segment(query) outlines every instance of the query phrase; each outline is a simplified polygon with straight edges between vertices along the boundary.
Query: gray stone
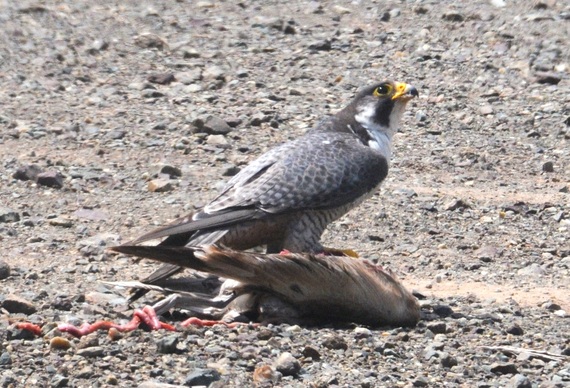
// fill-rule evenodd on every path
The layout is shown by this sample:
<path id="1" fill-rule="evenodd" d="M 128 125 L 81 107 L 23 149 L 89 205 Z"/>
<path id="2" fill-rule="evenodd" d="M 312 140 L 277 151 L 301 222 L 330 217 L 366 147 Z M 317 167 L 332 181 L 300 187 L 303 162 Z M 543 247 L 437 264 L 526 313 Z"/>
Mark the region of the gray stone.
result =
<path id="1" fill-rule="evenodd" d="M 152 74 L 147 77 L 147 80 L 152 83 L 163 85 L 165 85 L 169 84 L 175 80 L 175 78 L 174 74 L 170 73 L 162 73 L 158 74 Z"/>
<path id="2" fill-rule="evenodd" d="M 326 348 L 336 350 L 342 349 L 346 350 L 348 347 L 347 343 L 345 341 L 342 337 L 332 336 L 334 337 L 329 337 L 323 340 L 322 345 Z"/>
<path id="3" fill-rule="evenodd" d="M 225 80 L 225 71 L 221 68 L 217 66 L 210 66 L 205 69 L 202 74 L 203 79 L 208 80 Z"/>
<path id="4" fill-rule="evenodd" d="M 562 80 L 562 78 L 560 74 L 549 72 L 537 72 L 536 75 L 536 82 L 541 84 L 545 84 L 556 85 Z"/>
<path id="5" fill-rule="evenodd" d="M 274 365 L 275 369 L 279 372 L 284 376 L 296 376 L 299 372 L 301 368 L 300 364 L 296 358 L 292 354 L 288 352 L 284 352 L 275 360 Z"/>
<path id="6" fill-rule="evenodd" d="M 168 192 L 174 190 L 174 187 L 169 179 L 154 179 L 150 181 L 149 181 L 147 186 L 149 191 L 152 192 Z"/>
<path id="7" fill-rule="evenodd" d="M 34 304 L 23 298 L 12 294 L 6 296 L 2 303 L 2 307 L 10 313 L 17 314 L 23 314 L 28 315 L 33 314 L 38 311 Z"/>
<path id="8" fill-rule="evenodd" d="M 48 172 L 39 173 L 37 176 L 37 182 L 39 185 L 46 186 L 54 188 L 62 188 L 64 181 L 64 176 L 60 173 L 56 171 L 46 171 Z"/>
<path id="9" fill-rule="evenodd" d="M 165 94 L 159 91 L 151 89 L 146 89 L 142 91 L 141 96 L 145 98 L 157 98 L 164 97 L 165 95 Z"/>
<path id="10" fill-rule="evenodd" d="M 99 346 L 91 346 L 93 347 L 88 347 L 77 350 L 76 354 L 79 356 L 86 357 L 100 357 L 104 355 L 104 348 Z"/>
<path id="11" fill-rule="evenodd" d="M 436 350 L 433 346 L 429 346 L 425 348 L 423 352 L 423 357 L 425 360 L 429 360 L 434 357 L 439 357 L 440 353 L 440 352 Z"/>
<path id="12" fill-rule="evenodd" d="M 507 333 L 518 336 L 524 334 L 524 330 L 517 324 L 514 324 L 506 330 Z"/>
<path id="13" fill-rule="evenodd" d="M 440 355 L 440 362 L 443 367 L 450 368 L 458 365 L 458 362 L 456 358 L 452 356 L 445 352 Z"/>
<path id="14" fill-rule="evenodd" d="M 198 68 L 190 70 L 176 73 L 175 77 L 177 81 L 182 83 L 185 85 L 189 85 L 201 80 L 202 76 L 202 74 L 201 69 Z"/>
<path id="15" fill-rule="evenodd" d="M 179 340 L 179 336 L 177 335 L 173 335 L 160 339 L 157 343 L 157 351 L 162 354 L 169 354 L 176 353 L 177 351 L 177 347 Z"/>
<path id="16" fill-rule="evenodd" d="M 40 167 L 36 165 L 28 165 L 24 166 L 20 166 L 17 170 L 13 175 L 13 178 L 24 181 L 29 180 L 36 181 L 38 174 L 42 171 Z"/>
<path id="17" fill-rule="evenodd" d="M 486 245 L 478 249 L 474 252 L 474 255 L 482 261 L 485 262 L 490 262 L 497 256 L 499 252 L 496 246 Z"/>
<path id="18" fill-rule="evenodd" d="M 191 123 L 197 128 L 197 132 L 201 132 L 211 134 L 226 134 L 232 131 L 232 128 L 222 119 L 216 116 L 208 116 L 205 118 L 197 118 Z"/>
<path id="19" fill-rule="evenodd" d="M 521 374 L 515 374 L 509 381 L 509 388 L 532 388 L 532 384 L 528 377 L 525 376 Z"/>
<path id="20" fill-rule="evenodd" d="M 495 363 L 491 365 L 490 370 L 491 372 L 499 375 L 510 374 L 514 374 L 518 373 L 518 369 L 514 363 Z"/>
<path id="21" fill-rule="evenodd" d="M 398 8 L 394 8 L 389 11 L 391 18 L 395 18 L 399 16 L 400 16 L 401 12 L 402 11 Z"/>
<path id="22" fill-rule="evenodd" d="M 307 346 L 303 349 L 302 354 L 303 356 L 312 358 L 314 360 L 320 360 L 321 356 L 321 355 L 317 349 L 311 346 Z"/>
<path id="23" fill-rule="evenodd" d="M 9 265 L 9 264 L 4 261 L 0 260 L 0 280 L 2 280 L 8 278 L 10 275 L 11 269 Z"/>
<path id="24" fill-rule="evenodd" d="M 465 20 L 465 16 L 463 14 L 456 12 L 447 12 L 442 15 L 442 19 L 446 21 L 457 22 L 461 22 Z"/>
<path id="25" fill-rule="evenodd" d="M 220 379 L 220 373 L 213 369 L 196 369 L 189 374 L 188 374 L 185 380 L 185 386 L 207 386 L 216 381 Z"/>
<path id="26" fill-rule="evenodd" d="M 215 146 L 221 148 L 225 148 L 229 147 L 229 145 L 228 141 L 225 136 L 221 135 L 209 135 L 206 142 L 207 144 Z"/>
<path id="27" fill-rule="evenodd" d="M 0 207 L 0 223 L 17 222 L 20 220 L 20 214 L 15 211 L 9 208 L 5 207 Z"/>
<path id="28" fill-rule="evenodd" d="M 15 326 L 7 328 L 6 338 L 9 340 L 32 340 L 36 338 L 36 336 L 33 331 L 26 329 L 20 329 Z"/>
<path id="29" fill-rule="evenodd" d="M 502 8 L 506 6 L 506 4 L 505 0 L 490 0 L 490 4 L 498 8 Z"/>
<path id="30" fill-rule="evenodd" d="M 427 325 L 427 329 L 428 329 L 435 334 L 442 334 L 446 333 L 447 327 L 445 322 L 435 322 Z"/>
<path id="31" fill-rule="evenodd" d="M 151 176 L 156 177 L 160 176 L 162 174 L 166 175 L 171 179 L 175 178 L 180 177 L 182 176 L 182 172 L 180 168 L 168 164 L 164 164 L 160 163 L 162 164 L 157 164 L 152 166 L 151 171 Z"/>
<path id="32" fill-rule="evenodd" d="M 452 315 L 453 314 L 453 310 L 450 306 L 446 305 L 436 305 L 434 306 L 433 307 L 433 312 L 439 316 L 442 317 L 448 317 Z"/>
<path id="33" fill-rule="evenodd" d="M 412 383 L 414 387 L 425 387 L 429 385 L 429 380 L 424 376 L 419 376 Z"/>
<path id="34" fill-rule="evenodd" d="M 542 167 L 542 171 L 545 172 L 551 173 L 554 172 L 554 167 L 553 162 L 549 161 L 548 161 L 544 163 Z"/>
<path id="35" fill-rule="evenodd" d="M 326 40 L 322 40 L 313 42 L 309 44 L 308 48 L 311 50 L 318 51 L 330 51 L 332 48 L 331 41 L 327 39 Z"/>
<path id="36" fill-rule="evenodd" d="M 355 338 L 367 338 L 371 336 L 372 334 L 371 330 L 367 328 L 361 327 L 356 327 L 354 330 Z"/>
<path id="37" fill-rule="evenodd" d="M 97 40 L 94 40 L 91 46 L 92 49 L 96 51 L 99 51 L 106 50 L 109 46 L 108 42 L 104 41 L 106 40 L 99 39 L 95 39 Z"/>
<path id="38" fill-rule="evenodd" d="M 453 211 L 459 209 L 467 209 L 471 206 L 464 201 L 460 199 L 452 199 L 444 204 L 443 208 L 447 211 Z"/>
<path id="39" fill-rule="evenodd" d="M 546 270 L 540 266 L 541 265 L 537 263 L 533 263 L 531 264 L 518 270 L 517 273 L 519 275 L 529 275 L 542 276 L 546 274 Z"/>
<path id="40" fill-rule="evenodd" d="M 426 121 L 428 117 L 426 113 L 424 111 L 420 110 L 418 110 L 415 115 L 416 121 L 420 122 L 424 122 Z"/>
<path id="41" fill-rule="evenodd" d="M 187 47 L 183 47 L 179 50 L 182 52 L 183 58 L 189 59 L 190 58 L 200 58 L 201 56 L 200 52 L 197 50 L 193 48 Z"/>
<path id="42" fill-rule="evenodd" d="M 56 374 L 51 380 L 50 382 L 50 386 L 53 387 L 67 387 L 69 383 L 69 378 L 60 374 Z"/>
<path id="43" fill-rule="evenodd" d="M 180 385 L 176 385 L 164 383 L 162 383 L 155 381 L 147 381 L 138 385 L 138 388 L 185 388 L 185 386 Z"/>
<path id="44" fill-rule="evenodd" d="M 541 307 L 550 311 L 556 311 L 561 310 L 561 306 L 559 304 L 550 302 L 546 302 L 548 303 L 544 303 Z"/>
<path id="45" fill-rule="evenodd" d="M 261 126 L 262 123 L 270 121 L 270 117 L 260 113 L 253 115 L 249 123 L 252 126 Z"/>
<path id="46" fill-rule="evenodd" d="M 166 43 L 163 39 L 158 36 L 154 34 L 148 33 L 144 33 L 133 38 L 136 45 L 142 48 L 155 48 L 160 50 L 165 49 Z"/>
<path id="47" fill-rule="evenodd" d="M 76 246 L 80 251 L 83 255 L 88 256 L 102 253 L 106 247 L 111 246 L 118 245 L 120 240 L 120 236 L 116 234 L 110 233 L 101 233 L 96 235 L 80 240 L 76 243 Z"/>
<path id="48" fill-rule="evenodd" d="M 74 377 L 83 379 L 87 379 L 92 377 L 94 372 L 92 367 L 88 366 L 86 366 L 78 370 L 74 376 Z"/>
<path id="49" fill-rule="evenodd" d="M 488 105 L 485 105 L 480 108 L 480 113 L 483 115 L 489 115 L 493 113 L 493 109 L 492 106 Z"/>

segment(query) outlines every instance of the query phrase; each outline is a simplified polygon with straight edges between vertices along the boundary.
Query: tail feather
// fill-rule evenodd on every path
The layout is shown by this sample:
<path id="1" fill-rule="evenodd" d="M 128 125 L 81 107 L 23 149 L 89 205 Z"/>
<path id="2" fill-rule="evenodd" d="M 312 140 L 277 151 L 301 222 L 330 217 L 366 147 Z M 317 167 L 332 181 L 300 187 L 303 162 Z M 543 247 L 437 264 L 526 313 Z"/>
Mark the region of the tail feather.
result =
<path id="1" fill-rule="evenodd" d="M 211 272 L 211 269 L 201 260 L 196 257 L 194 250 L 186 247 L 164 246 L 159 245 L 155 246 L 123 245 L 109 248 L 112 251 L 125 254 L 151 259 L 176 266 L 190 268 L 204 272 Z"/>

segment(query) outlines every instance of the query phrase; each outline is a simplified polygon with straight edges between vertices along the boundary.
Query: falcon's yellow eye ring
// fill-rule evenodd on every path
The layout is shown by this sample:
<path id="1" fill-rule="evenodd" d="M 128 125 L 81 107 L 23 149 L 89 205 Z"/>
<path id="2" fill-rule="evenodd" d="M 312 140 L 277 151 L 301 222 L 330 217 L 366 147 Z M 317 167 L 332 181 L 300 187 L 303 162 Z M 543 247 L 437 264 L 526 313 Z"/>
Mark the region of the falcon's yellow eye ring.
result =
<path id="1" fill-rule="evenodd" d="M 377 97 L 380 97 L 389 95 L 392 91 L 392 86 L 388 84 L 384 84 L 379 86 L 374 90 L 373 95 Z"/>

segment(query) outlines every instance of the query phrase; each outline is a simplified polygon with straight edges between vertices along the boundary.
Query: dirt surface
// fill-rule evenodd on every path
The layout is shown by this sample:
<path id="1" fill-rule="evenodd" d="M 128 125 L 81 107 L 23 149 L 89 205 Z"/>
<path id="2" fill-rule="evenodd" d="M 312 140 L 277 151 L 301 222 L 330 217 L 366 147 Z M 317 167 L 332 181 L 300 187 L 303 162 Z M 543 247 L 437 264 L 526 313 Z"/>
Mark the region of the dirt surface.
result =
<path id="1" fill-rule="evenodd" d="M 310 1 L 268 2 L 248 1 L 107 2 L 74 1 L 20 2 L 0 1 L 0 249 L 4 265 L 0 265 L 0 385 L 5 386 L 147 386 L 173 385 L 326 387 L 341 386 L 563 387 L 570 383 L 570 7 L 566 1 L 484 1 L 352 2 Z M 79 340 L 62 335 L 70 348 L 54 346 L 55 324 L 109 319 L 124 322 L 133 312 L 125 303 L 126 292 L 100 283 L 141 278 L 156 266 L 107 253 L 105 247 L 131 239 L 207 203 L 232 174 L 273 145 L 297 137 L 324 116 L 344 106 L 361 86 L 388 78 L 416 85 L 421 97 L 411 103 L 395 141 L 390 175 L 375 196 L 330 227 L 323 236 L 325 246 L 354 249 L 364 257 L 393 269 L 407 286 L 423 294 L 424 319 L 416 328 L 304 327 L 277 325 L 264 328 L 191 328 L 172 333 L 136 331 L 113 341 L 100 332 Z M 20 320 L 43 325 L 43 336 L 33 337 L 13 327 Z M 165 185 L 162 191 L 149 191 L 149 184 Z M 156 175 L 166 164 L 171 174 Z"/>

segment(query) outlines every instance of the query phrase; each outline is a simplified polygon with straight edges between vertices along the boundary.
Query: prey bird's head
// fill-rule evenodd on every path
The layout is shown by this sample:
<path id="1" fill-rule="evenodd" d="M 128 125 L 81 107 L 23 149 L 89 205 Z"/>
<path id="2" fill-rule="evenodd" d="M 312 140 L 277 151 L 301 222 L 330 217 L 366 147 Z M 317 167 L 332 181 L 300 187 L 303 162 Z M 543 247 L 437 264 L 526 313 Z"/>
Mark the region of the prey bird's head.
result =
<path id="1" fill-rule="evenodd" d="M 404 83 L 389 81 L 385 81 L 364 88 L 360 91 L 351 103 L 336 115 L 347 122 L 350 130 L 360 137 L 363 142 L 372 148 L 389 153 L 389 144 L 393 135 L 397 131 L 406 106 L 409 101 L 420 94 L 414 86 Z"/>

